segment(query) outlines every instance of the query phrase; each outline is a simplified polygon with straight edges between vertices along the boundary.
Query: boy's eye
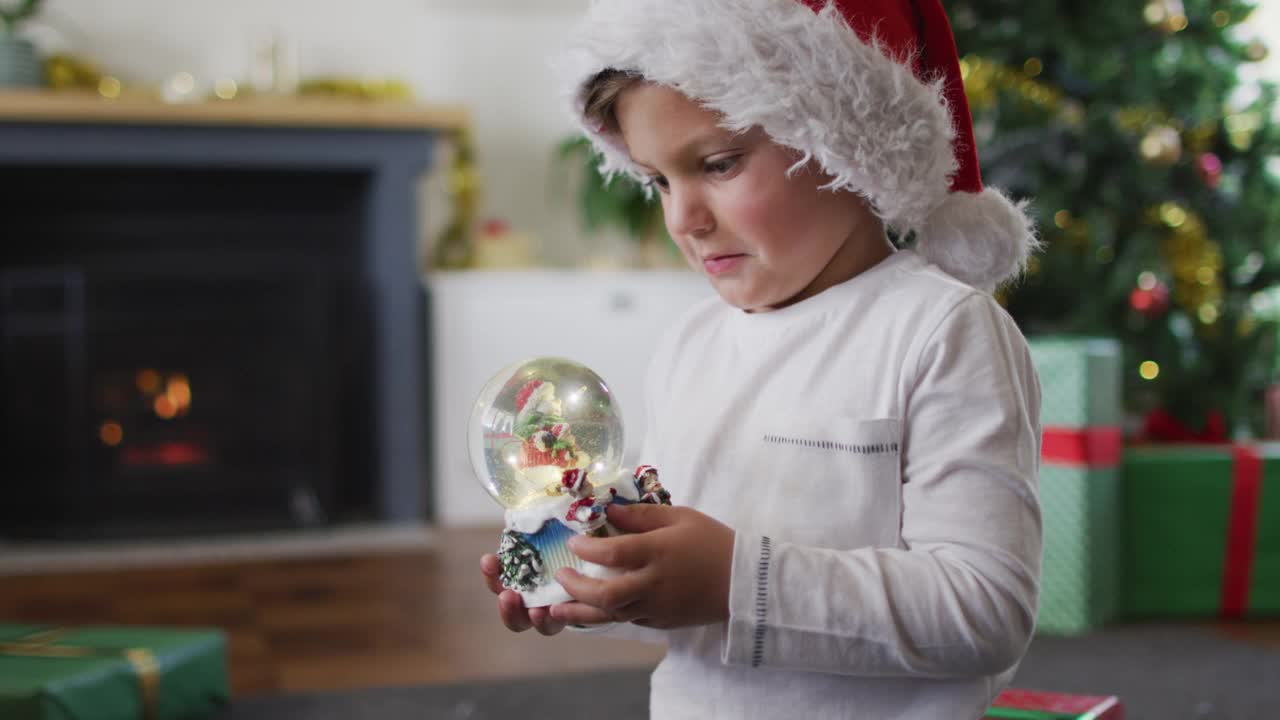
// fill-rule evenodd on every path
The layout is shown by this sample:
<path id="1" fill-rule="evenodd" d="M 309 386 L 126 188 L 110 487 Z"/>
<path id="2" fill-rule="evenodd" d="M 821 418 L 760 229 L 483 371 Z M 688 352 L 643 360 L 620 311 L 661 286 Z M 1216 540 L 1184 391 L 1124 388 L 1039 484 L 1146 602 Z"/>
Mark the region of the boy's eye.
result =
<path id="1" fill-rule="evenodd" d="M 728 173 L 736 167 L 740 159 L 740 156 L 729 156 L 709 161 L 704 164 L 704 170 L 710 174 L 723 175 Z"/>
<path id="2" fill-rule="evenodd" d="M 646 184 L 652 187 L 656 187 L 661 192 L 666 192 L 669 188 L 669 182 L 664 176 L 658 175 L 648 177 Z"/>

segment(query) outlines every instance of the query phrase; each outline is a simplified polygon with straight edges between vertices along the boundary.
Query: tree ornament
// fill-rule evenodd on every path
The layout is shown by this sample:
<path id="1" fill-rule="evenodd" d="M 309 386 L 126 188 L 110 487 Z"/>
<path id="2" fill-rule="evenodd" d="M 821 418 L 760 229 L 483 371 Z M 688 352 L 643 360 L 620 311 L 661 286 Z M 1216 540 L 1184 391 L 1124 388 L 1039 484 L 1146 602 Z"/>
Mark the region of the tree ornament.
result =
<path id="1" fill-rule="evenodd" d="M 1000 93 L 1008 93 L 1022 102 L 1043 111 L 1051 113 L 1058 112 L 1063 102 L 1063 94 L 1060 89 L 1035 79 L 1044 69 L 1043 61 L 1037 58 L 1031 58 L 1020 68 L 1011 67 L 981 56 L 968 55 L 960 60 L 961 76 L 964 82 L 966 97 L 972 108 L 982 109 L 998 103 Z"/>
<path id="2" fill-rule="evenodd" d="M 1221 182 L 1223 167 L 1221 160 L 1216 154 L 1209 152 L 1205 152 L 1200 155 L 1197 161 L 1197 170 L 1200 177 L 1206 186 L 1212 189 L 1216 189 Z"/>
<path id="3" fill-rule="evenodd" d="M 439 269 L 461 269 L 474 265 L 476 251 L 474 232 L 477 216 L 480 181 L 475 158 L 474 141 L 470 131 L 462 130 L 451 134 L 455 145 L 447 180 L 447 188 L 452 200 L 452 217 L 436 238 L 432 264 Z"/>
<path id="4" fill-rule="evenodd" d="M 1186 29 L 1189 23 L 1181 0 L 1150 0 L 1143 9 L 1144 18 L 1149 25 L 1167 34 L 1172 34 Z"/>
<path id="5" fill-rule="evenodd" d="M 1219 122 L 1215 120 L 1206 120 L 1190 128 L 1186 129 L 1183 135 L 1184 146 L 1188 152 L 1198 155 L 1208 152 L 1212 149 L 1217 139 L 1219 131 Z"/>
<path id="6" fill-rule="evenodd" d="M 521 592 L 531 592 L 537 587 L 544 568 L 541 555 L 524 534 L 508 529 L 502 534 L 498 554 L 501 567 L 500 579 L 503 586 Z"/>
<path id="7" fill-rule="evenodd" d="M 1150 288 L 1136 287 L 1131 291 L 1129 301 L 1132 308 L 1147 319 L 1158 319 L 1169 309 L 1169 291 L 1167 285 L 1159 281 Z"/>
<path id="8" fill-rule="evenodd" d="M 1261 39 L 1254 39 L 1247 44 L 1246 49 L 1246 57 L 1251 61 L 1256 62 L 1260 62 L 1266 59 L 1269 55 L 1269 50 L 1266 44 Z"/>
<path id="9" fill-rule="evenodd" d="M 1228 141 L 1233 148 L 1241 152 L 1248 152 L 1254 143 L 1256 134 L 1264 125 L 1264 118 L 1261 113 L 1254 111 L 1247 111 L 1227 115 L 1222 122 L 1227 134 Z"/>
<path id="10" fill-rule="evenodd" d="M 102 71 L 90 61 L 81 57 L 66 53 L 54 53 L 45 58 L 44 65 L 44 72 L 46 83 L 50 88 L 59 90 L 70 89 L 79 89 L 96 90 L 103 77 Z"/>
<path id="11" fill-rule="evenodd" d="M 1140 153 L 1144 160 L 1150 164 L 1161 167 L 1167 167 L 1173 165 L 1182 157 L 1182 144 L 1180 134 L 1175 128 L 1165 125 L 1159 125 L 1150 129 L 1142 139 L 1139 147 Z"/>
<path id="12" fill-rule="evenodd" d="M 1149 222 L 1169 229 L 1161 244 L 1161 252 L 1173 276 L 1174 283 L 1171 293 L 1175 302 L 1186 312 L 1199 319 L 1204 326 L 1212 326 L 1216 321 L 1224 295 L 1223 272 L 1224 264 L 1222 251 L 1218 243 L 1208 238 L 1208 230 L 1201 218 L 1177 203 L 1171 201 L 1148 209 Z"/>

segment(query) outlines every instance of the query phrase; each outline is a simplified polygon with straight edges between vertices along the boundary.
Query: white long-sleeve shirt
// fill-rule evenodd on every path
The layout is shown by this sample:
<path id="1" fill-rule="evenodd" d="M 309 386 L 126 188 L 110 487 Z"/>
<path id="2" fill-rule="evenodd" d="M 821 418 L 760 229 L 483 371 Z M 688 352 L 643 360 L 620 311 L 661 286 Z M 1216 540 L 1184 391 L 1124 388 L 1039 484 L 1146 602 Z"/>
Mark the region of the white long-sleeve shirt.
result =
<path id="1" fill-rule="evenodd" d="M 920 720 L 977 718 L 1009 680 L 1031 638 L 1036 610 L 1042 533 L 1037 487 L 1040 434 L 1040 387 L 1021 333 L 992 297 L 954 280 L 910 251 L 900 251 L 855 278 L 782 310 L 748 315 L 712 297 L 685 314 L 655 350 L 648 377 L 644 460 L 658 467 L 675 503 L 694 507 L 735 529 L 729 622 L 666 632 L 669 652 L 652 676 L 652 718 L 850 718 Z"/>

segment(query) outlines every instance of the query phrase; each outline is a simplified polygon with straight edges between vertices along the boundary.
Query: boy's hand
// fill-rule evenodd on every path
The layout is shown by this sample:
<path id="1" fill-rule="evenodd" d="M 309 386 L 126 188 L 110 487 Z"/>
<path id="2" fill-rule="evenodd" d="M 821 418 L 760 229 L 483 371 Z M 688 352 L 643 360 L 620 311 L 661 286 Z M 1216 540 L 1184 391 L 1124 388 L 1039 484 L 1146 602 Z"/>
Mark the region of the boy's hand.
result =
<path id="1" fill-rule="evenodd" d="M 565 567 L 558 572 L 555 579 L 579 602 L 552 606 L 551 616 L 560 623 L 595 624 L 612 621 L 631 622 L 650 627 L 667 628 L 706 624 L 729 619 L 728 600 L 735 533 L 731 528 L 692 508 L 642 504 L 609 506 L 609 523 L 630 534 L 607 538 L 581 536 L 570 539 L 569 548 L 583 560 L 626 571 L 620 576 L 603 580 L 587 577 Z"/>
<path id="2" fill-rule="evenodd" d="M 519 594 L 502 586 L 500 579 L 501 566 L 497 556 L 493 554 L 484 554 L 481 559 L 480 567 L 487 586 L 497 597 L 499 614 L 505 626 L 515 632 L 522 632 L 532 627 L 542 634 L 549 636 L 559 633 L 565 626 L 565 622 L 551 617 L 548 607 L 525 609 L 523 600 Z"/>

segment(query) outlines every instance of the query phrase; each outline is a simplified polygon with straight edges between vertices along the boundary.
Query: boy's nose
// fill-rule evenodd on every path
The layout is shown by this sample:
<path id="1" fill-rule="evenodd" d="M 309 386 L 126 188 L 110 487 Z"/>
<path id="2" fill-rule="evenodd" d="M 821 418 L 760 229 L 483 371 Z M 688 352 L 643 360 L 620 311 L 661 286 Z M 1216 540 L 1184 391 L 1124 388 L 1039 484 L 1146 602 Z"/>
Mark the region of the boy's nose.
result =
<path id="1" fill-rule="evenodd" d="M 668 230 L 674 237 L 699 237 L 705 235 L 715 228 L 714 215 L 705 201 L 698 192 L 692 190 L 678 189 L 673 185 L 667 199 L 665 213 Z"/>

